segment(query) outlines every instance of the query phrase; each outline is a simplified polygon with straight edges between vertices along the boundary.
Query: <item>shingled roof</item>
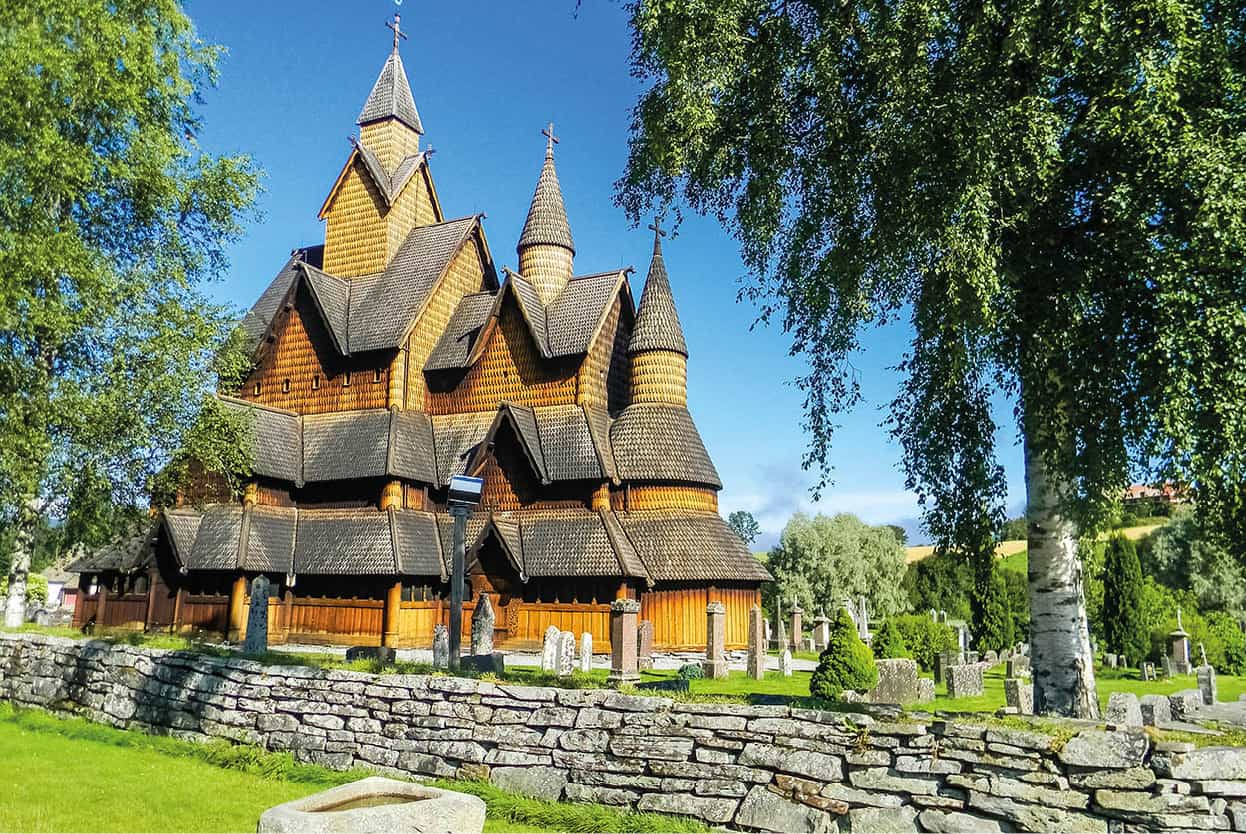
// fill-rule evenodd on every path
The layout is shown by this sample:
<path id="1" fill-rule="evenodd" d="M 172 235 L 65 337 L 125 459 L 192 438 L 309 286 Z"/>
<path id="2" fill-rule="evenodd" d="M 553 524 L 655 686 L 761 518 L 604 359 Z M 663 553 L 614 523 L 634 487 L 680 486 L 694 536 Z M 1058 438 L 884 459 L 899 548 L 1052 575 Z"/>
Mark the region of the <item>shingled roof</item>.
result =
<path id="1" fill-rule="evenodd" d="M 613 423 L 611 429 L 611 446 L 621 480 L 693 483 L 719 489 L 723 485 L 688 410 L 682 407 L 656 404 L 632 404 L 626 408 Z"/>
<path id="2" fill-rule="evenodd" d="M 357 119 L 357 124 L 361 125 L 387 118 L 396 118 L 421 135 L 424 131 L 415 104 L 404 66 L 398 52 L 394 51 L 387 59 Z"/>
<path id="3" fill-rule="evenodd" d="M 772 578 L 768 571 L 749 551 L 737 534 L 717 514 L 695 515 L 672 512 L 618 514 L 618 520 L 655 581 L 707 581 L 727 579 L 749 581 L 768 581 Z"/>
<path id="4" fill-rule="evenodd" d="M 686 344 L 677 312 L 662 253 L 660 233 L 655 231 L 654 251 L 648 275 L 638 308 L 632 334 L 627 353 L 632 354 L 650 350 L 666 350 L 688 355 Z"/>
<path id="5" fill-rule="evenodd" d="M 324 245 L 316 245 L 293 250 L 290 257 L 244 317 L 240 323 L 242 329 L 250 339 L 252 346 L 257 345 L 267 333 L 271 323 L 290 291 L 292 285 L 301 273 L 301 265 L 306 264 L 319 268 L 323 262 Z"/>
<path id="6" fill-rule="evenodd" d="M 575 249 L 554 164 L 552 141 L 548 144 L 545 157 L 529 210 L 517 247 L 518 252 L 530 246 L 545 244 L 560 246 L 574 253 Z"/>

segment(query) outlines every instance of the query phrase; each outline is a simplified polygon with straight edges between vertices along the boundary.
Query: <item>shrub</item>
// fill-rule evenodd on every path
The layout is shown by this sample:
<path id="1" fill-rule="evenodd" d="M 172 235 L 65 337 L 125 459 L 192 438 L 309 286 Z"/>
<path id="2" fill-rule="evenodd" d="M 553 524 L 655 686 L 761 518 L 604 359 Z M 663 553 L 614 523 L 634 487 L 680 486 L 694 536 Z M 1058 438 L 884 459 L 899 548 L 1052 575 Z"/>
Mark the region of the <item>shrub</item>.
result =
<path id="1" fill-rule="evenodd" d="M 48 586 L 46 578 L 38 574 L 30 573 L 27 578 L 27 603 L 36 603 L 41 606 L 47 602 Z M 0 581 L 0 599 L 7 598 L 8 582 L 7 577 L 2 577 Z"/>
<path id="2" fill-rule="evenodd" d="M 872 645 L 874 656 L 879 659 L 904 658 L 911 657 L 902 633 L 891 617 L 883 621 L 874 635 Z"/>
<path id="3" fill-rule="evenodd" d="M 810 680 L 810 695 L 830 699 L 839 699 L 845 690 L 865 692 L 873 688 L 878 682 L 878 673 L 873 654 L 858 636 L 856 626 L 846 610 L 840 609 L 837 616 L 831 623 L 828 645 L 820 656 L 819 663 Z"/>
<path id="4" fill-rule="evenodd" d="M 1137 551 L 1133 542 L 1118 534 L 1109 540 L 1105 553 L 1103 575 L 1103 606 L 1102 610 L 1104 642 L 1108 651 L 1124 655 L 1135 664 L 1139 662 L 1148 648 L 1149 637 L 1142 606 L 1143 580 Z"/>
<path id="5" fill-rule="evenodd" d="M 979 651 L 1000 651 L 1011 646 L 1014 642 L 1012 617 L 1009 606 L 1008 590 L 1001 571 L 997 566 L 992 565 L 989 579 L 980 592 L 981 596 L 975 609 L 974 644 Z"/>
<path id="6" fill-rule="evenodd" d="M 704 676 L 704 670 L 701 664 L 695 663 L 688 663 L 681 666 L 677 673 L 678 679 L 689 680 L 702 679 Z"/>
<path id="7" fill-rule="evenodd" d="M 935 621 L 927 614 L 911 614 L 888 618 L 885 622 L 892 622 L 899 632 L 912 658 L 926 671 L 933 670 L 936 655 L 943 651 L 956 648 L 956 634 L 952 627 Z"/>
<path id="8" fill-rule="evenodd" d="M 1029 641 L 1030 617 L 1029 592 L 1027 577 L 1024 573 L 1009 569 L 1001 569 L 1000 571 L 1004 578 L 1007 591 L 1008 604 L 1013 623 L 1013 641 Z"/>

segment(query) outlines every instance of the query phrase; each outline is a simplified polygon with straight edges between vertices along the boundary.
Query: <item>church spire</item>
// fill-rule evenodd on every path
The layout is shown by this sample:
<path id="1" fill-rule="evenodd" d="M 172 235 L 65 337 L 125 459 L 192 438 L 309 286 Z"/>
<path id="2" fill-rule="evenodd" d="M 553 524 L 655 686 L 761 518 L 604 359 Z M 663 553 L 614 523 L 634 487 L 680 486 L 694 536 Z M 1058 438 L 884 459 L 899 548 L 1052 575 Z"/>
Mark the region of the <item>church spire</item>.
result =
<path id="1" fill-rule="evenodd" d="M 542 133 L 547 138 L 545 158 L 517 249 L 520 263 L 520 273 L 532 283 L 544 303 L 548 304 L 560 293 L 571 277 L 575 249 L 554 164 L 554 145 L 559 142 L 552 121 Z"/>
<path id="2" fill-rule="evenodd" d="M 377 121 L 392 119 L 399 121 L 417 134 L 423 134 L 423 129 L 399 51 L 400 40 L 408 37 L 400 29 L 400 15 L 395 13 L 393 22 L 385 24 L 394 31 L 393 49 L 386 61 L 356 122 L 361 127 Z"/>
<path id="3" fill-rule="evenodd" d="M 654 250 L 648 275 L 637 311 L 627 352 L 631 360 L 631 402 L 680 406 L 687 407 L 687 348 L 664 262 L 661 245 L 662 232 L 659 217 L 650 227 L 654 232 Z"/>

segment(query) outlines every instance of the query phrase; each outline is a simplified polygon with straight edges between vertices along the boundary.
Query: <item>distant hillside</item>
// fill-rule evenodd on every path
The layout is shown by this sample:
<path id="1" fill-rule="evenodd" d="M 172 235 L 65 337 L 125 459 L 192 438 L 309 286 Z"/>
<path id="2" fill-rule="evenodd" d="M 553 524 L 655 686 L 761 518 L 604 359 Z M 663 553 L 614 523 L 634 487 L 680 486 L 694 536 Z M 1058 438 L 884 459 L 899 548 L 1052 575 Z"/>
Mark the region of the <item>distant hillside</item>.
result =
<path id="1" fill-rule="evenodd" d="M 1024 554 L 1027 549 L 1027 540 L 1011 540 L 998 543 L 996 553 L 998 558 L 1018 557 L 1019 554 Z M 1114 531 L 1122 533 L 1128 538 L 1136 541 L 1145 537 L 1163 524 L 1155 523 L 1124 528 Z M 931 556 L 936 548 L 932 546 L 927 545 L 906 548 L 906 563 L 913 563 Z M 1025 571 L 1024 557 L 1011 559 L 1007 567 L 1016 567 L 1020 570 Z"/>

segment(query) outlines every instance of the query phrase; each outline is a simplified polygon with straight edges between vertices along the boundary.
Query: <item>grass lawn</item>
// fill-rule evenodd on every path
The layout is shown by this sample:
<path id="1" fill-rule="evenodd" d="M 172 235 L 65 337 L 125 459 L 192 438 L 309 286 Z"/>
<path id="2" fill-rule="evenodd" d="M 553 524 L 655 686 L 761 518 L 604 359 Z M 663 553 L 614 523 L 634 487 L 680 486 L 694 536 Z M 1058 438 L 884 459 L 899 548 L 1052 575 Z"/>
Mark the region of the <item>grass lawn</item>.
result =
<path id="1" fill-rule="evenodd" d="M 291 756 L 223 742 L 199 744 L 116 729 L 78 719 L 64 719 L 0 703 L 0 826 L 0 831 L 200 832 L 253 831 L 263 809 L 368 775 L 362 771 L 338 772 L 295 762 Z M 488 808 L 485 832 L 598 831 L 706 831 L 698 821 L 653 814 L 628 813 L 600 806 L 542 801 L 508 794 L 484 783 L 441 781 L 433 784 L 482 796 Z"/>

